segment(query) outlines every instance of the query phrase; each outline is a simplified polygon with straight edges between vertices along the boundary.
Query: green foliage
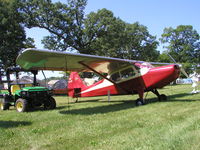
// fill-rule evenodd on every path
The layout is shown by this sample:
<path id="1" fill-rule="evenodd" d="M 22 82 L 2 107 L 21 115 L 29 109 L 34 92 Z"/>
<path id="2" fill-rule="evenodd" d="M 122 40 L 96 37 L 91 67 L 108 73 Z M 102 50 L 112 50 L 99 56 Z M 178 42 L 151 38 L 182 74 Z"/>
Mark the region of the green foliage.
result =
<path id="1" fill-rule="evenodd" d="M 25 39 L 25 32 L 22 26 L 19 24 L 22 20 L 17 10 L 16 5 L 17 5 L 15 0 L 7 1 L 3 1 L 1 0 L 0 3 L 0 44 L 1 42 L 0 49 L 0 59 L 2 62 L 6 67 L 8 66 L 15 65 L 15 59 L 17 56 L 17 52 L 21 50 L 21 47 L 23 47 L 23 42 Z"/>
<path id="2" fill-rule="evenodd" d="M 187 63 L 182 63 L 182 65 L 184 69 L 188 75 L 192 73 L 193 73 L 194 69 L 193 67 L 193 63 L 191 63 L 185 62 Z M 182 75 L 183 78 L 186 76 Z"/>
<path id="3" fill-rule="evenodd" d="M 115 17 L 112 12 L 106 9 L 101 9 L 96 12 L 92 12 L 87 15 L 84 14 L 84 10 L 88 0 L 68 0 L 65 5 L 59 2 L 55 3 L 52 3 L 51 0 L 44 0 L 40 1 L 36 0 L 23 0 L 22 6 L 22 10 L 24 17 L 26 26 L 30 28 L 34 27 L 38 27 L 43 28 L 49 31 L 51 35 L 44 38 L 42 42 L 45 48 L 64 51 L 65 50 L 76 50 L 81 53 L 100 55 L 116 57 L 134 59 L 151 60 L 155 60 L 159 54 L 156 50 L 158 42 L 157 42 L 155 37 L 149 34 L 147 27 L 141 25 L 137 22 L 133 24 L 126 23 L 120 19 Z"/>
<path id="4" fill-rule="evenodd" d="M 97 13 L 93 12 L 87 15 L 87 19 L 85 21 L 85 30 L 89 40 L 90 40 L 90 44 L 87 45 L 88 49 L 92 52 L 89 53 L 98 55 L 111 56 L 115 57 L 119 56 L 120 47 L 123 43 L 124 33 L 123 35 L 125 28 L 125 23 L 121 20 L 118 18 L 114 17 L 113 13 L 110 11 L 106 9 L 102 9 L 97 11 Z"/>
<path id="5" fill-rule="evenodd" d="M 126 30 L 125 28 L 126 34 L 126 36 L 124 40 L 126 42 L 123 48 L 126 52 L 127 50 L 127 57 L 130 57 L 130 59 L 134 59 L 136 58 L 140 60 L 149 61 L 156 61 L 159 55 L 159 52 L 156 50 L 158 43 L 156 40 L 156 37 L 151 35 L 150 34 L 148 31 L 146 26 L 141 25 L 137 22 L 133 24 L 126 24 Z"/>
<path id="6" fill-rule="evenodd" d="M 168 86 L 159 92 L 169 95 L 169 100 L 165 102 L 156 102 L 156 96 L 151 93 L 148 94 L 149 104 L 139 107 L 135 106 L 134 101 L 138 96 L 127 95 L 125 96 L 112 96 L 109 104 L 106 97 L 79 98 L 80 103 L 74 103 L 72 98 L 64 97 L 55 97 L 58 105 L 57 109 L 48 111 L 41 110 L 25 113 L 18 113 L 11 106 L 11 110 L 5 111 L 0 111 L 0 145 L 2 150 L 7 149 L 11 150 L 22 149 L 31 149 L 44 150 L 42 149 L 55 150 L 67 149 L 74 150 L 94 150 L 98 149 L 113 150 L 126 150 L 130 149 L 143 150 L 196 150 L 200 149 L 199 141 L 200 137 L 200 101 L 199 94 L 189 94 L 192 90 L 191 85 L 179 85 L 175 86 Z"/>
<path id="7" fill-rule="evenodd" d="M 49 31 L 52 35 L 44 38 L 43 43 L 45 44 L 45 48 L 64 50 L 68 49 L 68 47 L 72 47 L 78 50 L 83 48 L 84 44 L 82 40 L 83 36 L 83 30 L 82 32 L 83 27 L 84 15 L 83 9 L 84 10 L 86 4 L 86 0 L 68 0 L 66 5 L 59 2 L 55 3 L 52 3 L 51 0 L 22 0 L 22 4 L 21 8 L 23 13 L 25 23 L 28 28 L 35 27 L 43 28 Z"/>
<path id="8" fill-rule="evenodd" d="M 3 64 L 6 69 L 9 66 L 17 65 L 15 63 L 16 56 L 17 58 L 18 53 L 21 49 L 26 47 L 26 45 L 29 47 L 33 46 L 32 43 L 33 42 L 31 38 L 26 39 L 25 30 L 24 32 L 24 27 L 21 23 L 23 22 L 23 19 L 20 14 L 18 9 L 19 5 L 18 1 L 16 0 L 4 1 L 6 0 L 0 0 L 0 44 L 1 42 L 0 49 L 0 60 Z"/>
<path id="9" fill-rule="evenodd" d="M 130 24 L 126 23 L 120 19 L 115 17 L 111 11 L 105 9 L 101 9 L 96 13 L 93 12 L 88 15 L 86 20 L 85 21 L 86 28 L 91 38 L 93 34 L 94 35 L 93 40 L 87 49 L 91 49 L 93 54 L 109 56 L 130 59 L 140 59 L 144 60 L 151 61 L 155 60 L 158 56 L 160 54 L 156 50 L 158 42 L 156 41 L 155 37 L 150 35 L 146 27 L 142 25 L 141 25 L 137 22 L 133 24 Z"/>
<path id="10" fill-rule="evenodd" d="M 168 55 L 164 52 L 163 53 L 159 55 L 158 60 L 159 62 L 163 62 L 168 63 L 172 62 L 172 61 Z"/>
<path id="11" fill-rule="evenodd" d="M 23 43 L 24 43 L 23 48 L 35 48 L 34 39 L 29 37 L 27 38 L 26 39 Z"/>
<path id="12" fill-rule="evenodd" d="M 179 25 L 181 26 L 176 26 L 178 27 L 174 29 L 170 27 L 171 28 L 166 28 L 164 29 L 164 33 L 162 34 L 162 38 L 160 39 L 162 43 L 166 44 L 165 48 L 166 47 L 169 53 L 177 62 L 181 62 L 181 63 L 185 62 L 190 63 L 199 63 L 200 57 L 200 43 L 199 39 L 200 37 L 196 30 L 194 30 L 192 26 L 188 25 Z"/>

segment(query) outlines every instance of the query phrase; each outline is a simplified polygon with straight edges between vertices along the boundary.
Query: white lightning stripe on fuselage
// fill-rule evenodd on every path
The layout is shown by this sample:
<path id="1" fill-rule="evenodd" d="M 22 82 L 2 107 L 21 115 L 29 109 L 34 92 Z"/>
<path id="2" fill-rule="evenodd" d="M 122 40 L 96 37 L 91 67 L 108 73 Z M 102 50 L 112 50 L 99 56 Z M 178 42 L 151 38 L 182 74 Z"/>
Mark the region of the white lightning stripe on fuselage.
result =
<path id="1" fill-rule="evenodd" d="M 81 92 L 82 94 L 85 93 L 99 89 L 114 85 L 113 83 L 105 79 L 103 79 L 105 80 L 101 83 L 93 87 L 87 89 Z M 148 72 L 149 70 L 149 68 L 142 68 L 141 67 L 140 72 L 139 74 L 138 72 L 134 78 L 141 76 L 142 76 Z M 129 78 L 128 80 L 130 80 Z M 122 80 L 121 82 L 123 82 Z"/>
<path id="2" fill-rule="evenodd" d="M 84 93 L 89 92 L 91 91 L 103 88 L 114 85 L 114 84 L 109 81 L 105 79 L 103 79 L 105 80 L 101 83 L 95 86 L 85 90 L 80 93 Z"/>

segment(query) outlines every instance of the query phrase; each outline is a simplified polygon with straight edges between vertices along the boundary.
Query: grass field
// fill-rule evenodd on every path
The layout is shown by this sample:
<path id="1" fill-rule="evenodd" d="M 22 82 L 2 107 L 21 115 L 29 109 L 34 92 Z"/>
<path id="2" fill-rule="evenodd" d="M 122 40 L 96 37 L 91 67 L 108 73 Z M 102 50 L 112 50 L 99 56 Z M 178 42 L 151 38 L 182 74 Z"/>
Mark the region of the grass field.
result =
<path id="1" fill-rule="evenodd" d="M 158 150 L 196 150 L 200 149 L 200 94 L 188 94 L 192 90 L 190 85 L 179 85 L 175 86 L 168 86 L 158 91 L 169 96 L 167 102 L 157 102 L 155 95 L 148 93 L 147 97 L 149 100 L 147 105 L 136 107 L 134 101 L 137 97 L 137 95 L 119 96 L 111 96 L 111 100 L 108 104 L 107 97 L 80 98 L 78 103 L 74 103 L 73 100 L 67 97 L 55 97 L 57 104 L 57 109 L 49 111 L 38 110 L 26 113 L 17 113 L 14 108 L 7 111 L 0 111 L 0 149 L 4 150 L 21 150 L 25 149 L 30 150 L 42 150 L 46 149 L 55 150 L 62 150 L 66 149 L 73 150 L 96 150 L 100 149 L 105 150 Z"/>

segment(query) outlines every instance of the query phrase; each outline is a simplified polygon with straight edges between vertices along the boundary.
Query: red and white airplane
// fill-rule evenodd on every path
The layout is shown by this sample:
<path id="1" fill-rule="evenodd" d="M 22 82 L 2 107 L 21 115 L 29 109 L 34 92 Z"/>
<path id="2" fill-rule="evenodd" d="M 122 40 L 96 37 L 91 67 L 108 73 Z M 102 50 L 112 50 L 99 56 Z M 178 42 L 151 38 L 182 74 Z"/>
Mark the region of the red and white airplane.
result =
<path id="1" fill-rule="evenodd" d="M 145 104 L 144 97 L 144 92 L 152 91 L 157 96 L 159 100 L 165 100 L 168 98 L 163 94 L 159 94 L 158 89 L 163 87 L 167 85 L 178 78 L 181 70 L 180 66 L 178 64 L 156 63 L 151 62 L 149 63 L 142 61 L 121 59 L 117 58 L 104 57 L 91 55 L 81 54 L 77 54 L 71 53 L 46 50 L 30 49 L 26 49 L 19 55 L 17 59 L 17 63 L 23 68 L 29 70 L 45 70 L 68 71 L 72 71 L 69 78 L 68 85 L 68 91 L 69 96 L 74 97 L 85 97 L 106 95 L 109 93 L 112 95 L 138 94 L 140 98 L 136 100 L 136 105 L 141 105 Z M 103 78 L 103 79 L 89 86 L 85 85 L 82 80 L 79 76 L 77 72 L 93 72 L 97 74 Z M 157 65 L 166 65 L 164 66 L 154 67 L 152 64 Z M 103 75 L 107 73 L 107 76 Z"/>

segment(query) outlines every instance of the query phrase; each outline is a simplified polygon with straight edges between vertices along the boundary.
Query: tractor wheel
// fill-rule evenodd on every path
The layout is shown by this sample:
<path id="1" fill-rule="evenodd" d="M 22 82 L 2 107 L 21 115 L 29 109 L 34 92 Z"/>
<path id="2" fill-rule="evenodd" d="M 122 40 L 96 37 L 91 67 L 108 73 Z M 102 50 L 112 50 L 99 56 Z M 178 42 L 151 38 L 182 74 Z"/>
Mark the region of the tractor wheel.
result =
<path id="1" fill-rule="evenodd" d="M 159 97 L 159 101 L 166 101 L 167 100 L 167 96 L 165 94 L 161 94 Z"/>
<path id="2" fill-rule="evenodd" d="M 49 99 L 45 101 L 44 106 L 45 111 L 46 110 L 55 109 L 56 107 L 56 102 L 54 98 L 52 97 L 49 98 Z"/>
<path id="3" fill-rule="evenodd" d="M 28 101 L 25 99 L 20 98 L 16 101 L 15 106 L 17 111 L 20 112 L 24 112 L 28 111 Z"/>
<path id="4" fill-rule="evenodd" d="M 136 101 L 136 106 L 139 106 L 144 105 L 144 101 L 142 99 L 138 98 Z"/>
<path id="5" fill-rule="evenodd" d="M 10 106 L 8 102 L 7 103 L 5 99 L 4 99 L 0 101 L 0 109 L 3 110 L 9 110 L 9 106 Z"/>

